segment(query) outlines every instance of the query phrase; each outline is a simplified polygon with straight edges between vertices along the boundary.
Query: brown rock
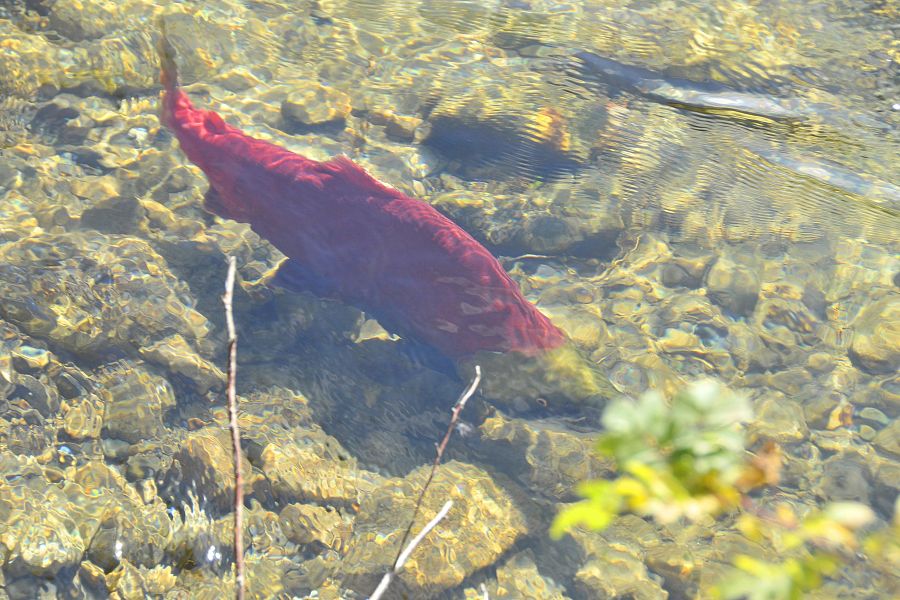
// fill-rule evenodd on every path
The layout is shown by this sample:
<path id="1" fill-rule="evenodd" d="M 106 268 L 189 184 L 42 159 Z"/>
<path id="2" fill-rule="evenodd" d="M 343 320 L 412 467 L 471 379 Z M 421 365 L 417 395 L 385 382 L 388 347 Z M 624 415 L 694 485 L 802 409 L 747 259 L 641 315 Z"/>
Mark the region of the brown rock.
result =
<path id="1" fill-rule="evenodd" d="M 452 460 L 438 469 L 413 528 L 417 532 L 438 512 L 446 500 L 453 500 L 453 505 L 445 519 L 424 539 L 393 584 L 396 597 L 430 598 L 443 591 L 457 586 L 470 575 L 494 563 L 528 530 L 525 517 L 505 490 L 497 485 L 488 473 L 475 466 Z M 363 499 L 344 563 L 345 584 L 361 593 L 370 593 L 394 559 L 417 497 L 430 470 L 430 465 L 414 470 L 405 478 L 390 479 Z"/>

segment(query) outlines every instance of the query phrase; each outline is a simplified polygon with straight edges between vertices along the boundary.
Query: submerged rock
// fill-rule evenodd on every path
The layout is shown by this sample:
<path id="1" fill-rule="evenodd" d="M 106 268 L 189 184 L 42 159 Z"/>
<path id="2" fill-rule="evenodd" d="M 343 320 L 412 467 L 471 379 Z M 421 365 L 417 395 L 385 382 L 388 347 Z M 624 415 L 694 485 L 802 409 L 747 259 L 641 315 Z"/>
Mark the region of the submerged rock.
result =
<path id="1" fill-rule="evenodd" d="M 895 372 L 900 364 L 900 300 L 896 297 L 887 297 L 866 307 L 854 322 L 853 340 L 848 353 L 850 357 L 861 369 L 874 374 L 889 374 Z"/>
<path id="2" fill-rule="evenodd" d="M 5 568 L 10 575 L 32 575 L 52 578 L 64 569 L 71 569 L 77 566 L 85 550 L 86 543 L 77 525 L 77 516 L 62 510 L 60 505 L 48 511 L 44 503 L 45 499 L 43 490 L 30 488 L 14 476 L 28 471 L 35 479 L 32 484 L 40 484 L 41 474 L 33 463 L 18 462 L 0 456 L 0 463 L 8 477 L 13 477 L 16 483 L 0 483 L 0 544 L 8 556 Z M 51 497 L 58 499 L 60 493 L 51 493 Z M 43 485 L 50 484 L 44 480 Z"/>
<path id="3" fill-rule="evenodd" d="M 266 496 L 268 488 L 279 502 L 315 502 L 349 506 L 361 501 L 381 483 L 382 478 L 376 474 L 358 469 L 355 461 L 337 440 L 317 429 L 296 429 L 286 431 L 255 452 L 248 448 L 252 461 L 266 478 L 256 483 L 260 494 Z"/>
<path id="4" fill-rule="evenodd" d="M 33 373 L 42 371 L 48 366 L 53 358 L 51 353 L 45 349 L 29 346 L 23 344 L 12 351 L 13 364 L 19 371 Z"/>
<path id="5" fill-rule="evenodd" d="M 508 493 L 496 483 L 488 473 L 473 465 L 452 461 L 439 467 L 412 530 L 418 531 L 434 516 L 446 500 L 452 500 L 454 504 L 447 516 L 423 541 L 394 582 L 393 594 L 427 599 L 458 585 L 468 576 L 498 560 L 528 529 L 525 517 Z M 405 478 L 390 479 L 363 499 L 342 569 L 347 586 L 361 593 L 371 593 L 394 559 L 417 497 L 430 471 L 430 465 L 413 471 Z"/>
<path id="6" fill-rule="evenodd" d="M 63 425 L 60 435 L 67 439 L 75 441 L 82 441 L 86 439 L 99 439 L 103 422 L 103 403 L 95 394 L 68 405 L 64 412 Z"/>
<path id="7" fill-rule="evenodd" d="M 567 429 L 559 423 L 510 418 L 498 412 L 484 421 L 479 428 L 485 452 L 493 465 L 502 465 L 504 472 L 519 480 L 536 495 L 547 495 L 562 501 L 574 499 L 574 489 L 577 484 L 586 480 L 600 477 L 611 472 L 611 463 L 598 457 L 594 449 L 597 434 L 577 433 Z"/>
<path id="8" fill-rule="evenodd" d="M 571 191 L 571 182 L 546 184 L 528 191 L 525 195 L 513 186 L 505 186 L 483 191 L 452 181 L 447 183 L 446 190 L 431 196 L 429 200 L 437 209 L 446 214 L 494 252 L 509 255 L 543 254 L 555 256 L 610 257 L 618 250 L 616 243 L 626 227 L 619 214 L 596 206 L 573 202 L 572 196 L 582 192 L 587 195 L 599 193 L 589 180 L 578 180 L 576 192 Z"/>
<path id="9" fill-rule="evenodd" d="M 644 562 L 646 547 L 658 544 L 657 534 L 653 536 L 654 540 L 648 544 L 641 537 L 650 527 L 635 516 L 627 516 L 619 518 L 610 529 L 601 534 L 577 529 L 570 531 L 569 535 L 557 549 L 561 554 L 552 558 L 553 562 L 568 560 L 572 561 L 557 568 L 565 572 L 571 572 L 574 568 L 574 586 L 580 597 L 607 599 L 626 597 L 651 600 L 668 598 L 668 594 L 662 587 L 656 577 L 649 572 Z"/>
<path id="10" fill-rule="evenodd" d="M 20 398 L 43 417 L 48 418 L 55 416 L 60 406 L 58 394 L 55 387 L 33 376 L 25 374 L 19 374 L 17 378 L 17 384 L 10 397 Z"/>
<path id="11" fill-rule="evenodd" d="M 308 128 L 336 124 L 341 125 L 350 114 L 351 110 L 351 98 L 339 90 L 314 82 L 310 82 L 302 90 L 291 93 L 283 101 L 281 105 L 281 113 L 283 118 L 289 126 L 294 127 Z"/>
<path id="12" fill-rule="evenodd" d="M 7 574 L 28 575 L 51 578 L 65 570 L 72 573 L 84 556 L 89 556 L 112 569 L 123 559 L 139 564 L 154 565 L 160 562 L 171 534 L 170 521 L 161 502 L 145 504 L 116 471 L 98 461 L 87 462 L 81 467 L 71 467 L 62 472 L 54 469 L 41 467 L 36 460 L 19 458 L 7 453 L 0 453 L 0 467 L 6 475 L 0 483 L 0 553 L 8 553 Z"/>
<path id="13" fill-rule="evenodd" d="M 164 430 L 163 418 L 166 411 L 175 406 L 175 397 L 171 386 L 165 378 L 155 374 L 139 363 L 127 362 L 119 362 L 104 367 L 97 375 L 97 392 L 104 405 L 103 430 L 110 437 L 133 443 L 160 435 Z"/>
<path id="14" fill-rule="evenodd" d="M 485 597 L 483 590 L 486 590 L 489 598 L 532 600 L 569 600 L 563 588 L 551 579 L 541 574 L 530 551 L 526 551 L 514 555 L 496 570 L 495 580 L 487 582 L 482 589 L 467 588 L 464 592 L 464 599 L 469 600 L 481 600 Z"/>
<path id="15" fill-rule="evenodd" d="M 131 234 L 138 233 L 142 228 L 146 228 L 147 212 L 137 198 L 131 197 L 115 196 L 96 202 L 82 213 L 80 222 L 82 226 L 106 233 L 121 234 Z"/>
<path id="16" fill-rule="evenodd" d="M 867 505 L 870 503 L 871 488 L 870 479 L 870 470 L 864 457 L 851 451 L 847 451 L 835 455 L 825 461 L 822 465 L 822 473 L 817 486 L 814 490 L 819 496 L 830 502 L 841 501 L 849 501 L 860 502 Z"/>
<path id="17" fill-rule="evenodd" d="M 172 275 L 163 259 L 144 241 L 127 236 L 109 236 L 88 230 L 70 233 L 34 235 L 0 247 L 0 293 L 5 299 L 0 308 L 0 316 L 21 328 L 25 332 L 86 359 L 99 359 L 114 353 L 135 356 L 138 348 L 177 332 L 194 344 L 206 336 L 208 328 L 207 320 L 193 308 L 194 303 L 185 284 Z"/>
<path id="18" fill-rule="evenodd" d="M 290 504 L 280 511 L 279 519 L 282 529 L 289 540 L 295 543 L 305 545 L 316 542 L 339 553 L 345 551 L 352 532 L 352 521 L 344 514 L 336 510 L 308 504 Z"/>
<path id="19" fill-rule="evenodd" d="M 725 258 L 719 258 L 710 268 L 706 275 L 707 294 L 713 301 L 729 311 L 739 316 L 749 316 L 753 311 L 759 298 L 760 284 L 755 270 L 739 265 Z"/>
<path id="20" fill-rule="evenodd" d="M 521 107 L 527 88 L 482 79 L 479 85 L 472 87 L 471 81 L 464 89 L 443 91 L 448 95 L 439 99 L 428 116 L 429 130 L 422 143 L 449 158 L 455 171 L 469 179 L 479 179 L 485 176 L 502 177 L 512 173 L 534 179 L 555 179 L 577 170 L 582 167 L 583 149 L 577 146 L 578 138 L 572 136 L 570 121 L 552 105 L 544 105 L 518 115 L 512 107 Z"/>
<path id="21" fill-rule="evenodd" d="M 776 391 L 767 395 L 756 403 L 754 409 L 755 417 L 753 422 L 748 426 L 749 432 L 748 436 L 751 443 L 761 439 L 771 439 L 780 444 L 796 442 L 806 439 L 810 434 L 802 407 L 795 401 Z"/>
<path id="22" fill-rule="evenodd" d="M 873 440 L 873 445 L 886 454 L 900 457 L 900 419 L 894 419 L 889 425 L 880 430 Z"/>
<path id="23" fill-rule="evenodd" d="M 126 15 L 133 14 L 136 9 L 142 9 L 148 5 L 141 2 L 127 2 L 128 10 L 122 10 L 119 3 L 106 0 L 56 0 L 52 5 L 47 16 L 48 26 L 63 36 L 75 41 L 80 41 L 100 38 L 107 34 L 112 28 L 120 28 L 124 23 Z"/>
<path id="24" fill-rule="evenodd" d="M 174 454 L 172 463 L 166 477 L 166 484 L 174 498 L 184 498 L 190 493 L 196 494 L 206 508 L 217 514 L 225 514 L 233 510 L 235 482 L 233 459 L 230 435 L 226 429 L 217 427 L 206 427 L 188 434 Z M 250 491 L 254 477 L 250 463 L 244 457 L 243 472 L 245 493 Z"/>
<path id="25" fill-rule="evenodd" d="M 112 572 L 108 573 L 105 578 L 107 589 L 111 594 L 115 594 L 124 600 L 137 599 L 147 597 L 149 591 L 139 570 L 127 560 L 123 560 L 119 564 Z"/>
<path id="26" fill-rule="evenodd" d="M 225 375 L 216 365 L 201 357 L 179 333 L 140 349 L 139 353 L 146 360 L 165 367 L 170 371 L 186 377 L 194 383 L 198 393 L 204 394 L 212 389 L 223 389 L 225 382 Z"/>

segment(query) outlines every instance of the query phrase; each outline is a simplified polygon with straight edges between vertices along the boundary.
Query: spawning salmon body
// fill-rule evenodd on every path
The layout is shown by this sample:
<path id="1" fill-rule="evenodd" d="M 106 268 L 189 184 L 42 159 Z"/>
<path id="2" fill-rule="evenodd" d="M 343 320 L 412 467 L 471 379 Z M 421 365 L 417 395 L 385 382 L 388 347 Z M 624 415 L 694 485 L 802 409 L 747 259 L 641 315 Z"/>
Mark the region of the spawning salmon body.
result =
<path id="1" fill-rule="evenodd" d="M 256 139 L 225 123 L 216 112 L 197 109 L 176 83 L 175 73 L 167 70 L 164 55 L 162 121 L 173 132 L 186 156 L 205 172 L 211 184 L 205 207 L 223 217 L 249 223 L 253 230 L 290 258 L 278 274 L 283 283 L 342 300 L 371 313 L 387 328 L 430 345 L 454 361 L 482 351 L 515 352 L 530 356 L 565 344 L 565 335 L 521 295 L 519 288 L 485 247 L 430 205 L 380 183 L 345 156 L 319 163 L 265 141 Z"/>

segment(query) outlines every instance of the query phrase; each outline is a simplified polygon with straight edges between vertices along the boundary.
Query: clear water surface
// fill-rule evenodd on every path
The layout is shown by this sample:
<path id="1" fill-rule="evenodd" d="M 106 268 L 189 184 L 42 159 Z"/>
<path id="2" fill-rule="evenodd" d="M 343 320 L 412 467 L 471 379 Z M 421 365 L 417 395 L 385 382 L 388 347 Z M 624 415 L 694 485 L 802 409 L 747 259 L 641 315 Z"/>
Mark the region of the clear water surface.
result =
<path id="1" fill-rule="evenodd" d="M 227 255 L 237 256 L 239 283 L 235 297 L 246 480 L 248 577 L 251 597 L 365 598 L 392 559 L 462 381 L 447 362 L 388 333 L 371 317 L 344 303 L 269 285 L 282 254 L 243 224 L 213 216 L 202 208 L 207 182 L 158 121 L 158 20 L 162 15 L 192 101 L 248 132 L 320 161 L 344 153 L 386 183 L 436 206 L 493 252 L 524 292 L 621 394 L 675 390 L 695 377 L 714 377 L 751 398 L 757 417 L 746 429 L 751 445 L 774 439 L 786 456 L 782 483 L 760 495 L 763 503 L 787 502 L 802 512 L 831 501 L 856 500 L 874 508 L 881 526 L 891 520 L 900 482 L 900 160 L 900 11 L 893 2 L 728 0 L 696 2 L 494 0 L 489 2 L 212 0 L 207 2 L 4 0 L 0 10 L 0 598 L 221 597 L 234 585 L 230 544 L 232 477 L 223 390 L 225 335 L 221 295 Z M 628 516 L 607 532 L 550 540 L 547 526 L 577 481 L 609 472 L 591 453 L 597 409 L 555 397 L 527 398 L 527 381 L 501 361 L 496 376 L 520 391 L 502 400 L 478 397 L 466 408 L 420 518 L 423 524 L 447 497 L 457 506 L 422 546 L 393 592 L 395 597 L 481 598 L 483 588 L 497 598 L 703 598 L 737 552 L 772 558 L 770 550 L 738 535 L 732 521 L 663 527 Z M 828 580 L 817 597 L 888 598 L 900 591 L 898 579 L 857 559 Z"/>

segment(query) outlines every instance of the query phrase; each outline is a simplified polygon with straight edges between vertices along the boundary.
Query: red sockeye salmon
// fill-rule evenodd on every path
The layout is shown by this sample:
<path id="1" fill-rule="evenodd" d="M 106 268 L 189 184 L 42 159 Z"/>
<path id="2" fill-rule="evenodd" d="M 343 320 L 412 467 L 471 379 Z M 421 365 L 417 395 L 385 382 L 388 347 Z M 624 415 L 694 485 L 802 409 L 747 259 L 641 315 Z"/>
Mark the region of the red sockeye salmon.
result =
<path id="1" fill-rule="evenodd" d="M 341 300 L 371 314 L 388 329 L 433 348 L 460 365 L 486 353 L 513 354 L 524 359 L 537 357 L 549 351 L 571 346 L 564 333 L 527 300 L 496 259 L 482 244 L 430 205 L 379 182 L 347 157 L 341 156 L 325 162 L 310 159 L 263 140 L 254 138 L 227 124 L 215 111 L 197 109 L 178 85 L 174 49 L 163 35 L 158 45 L 162 68 L 161 122 L 173 132 L 187 158 L 206 173 L 210 186 L 203 206 L 221 217 L 248 223 L 254 231 L 288 257 L 275 278 L 282 285 Z"/>

